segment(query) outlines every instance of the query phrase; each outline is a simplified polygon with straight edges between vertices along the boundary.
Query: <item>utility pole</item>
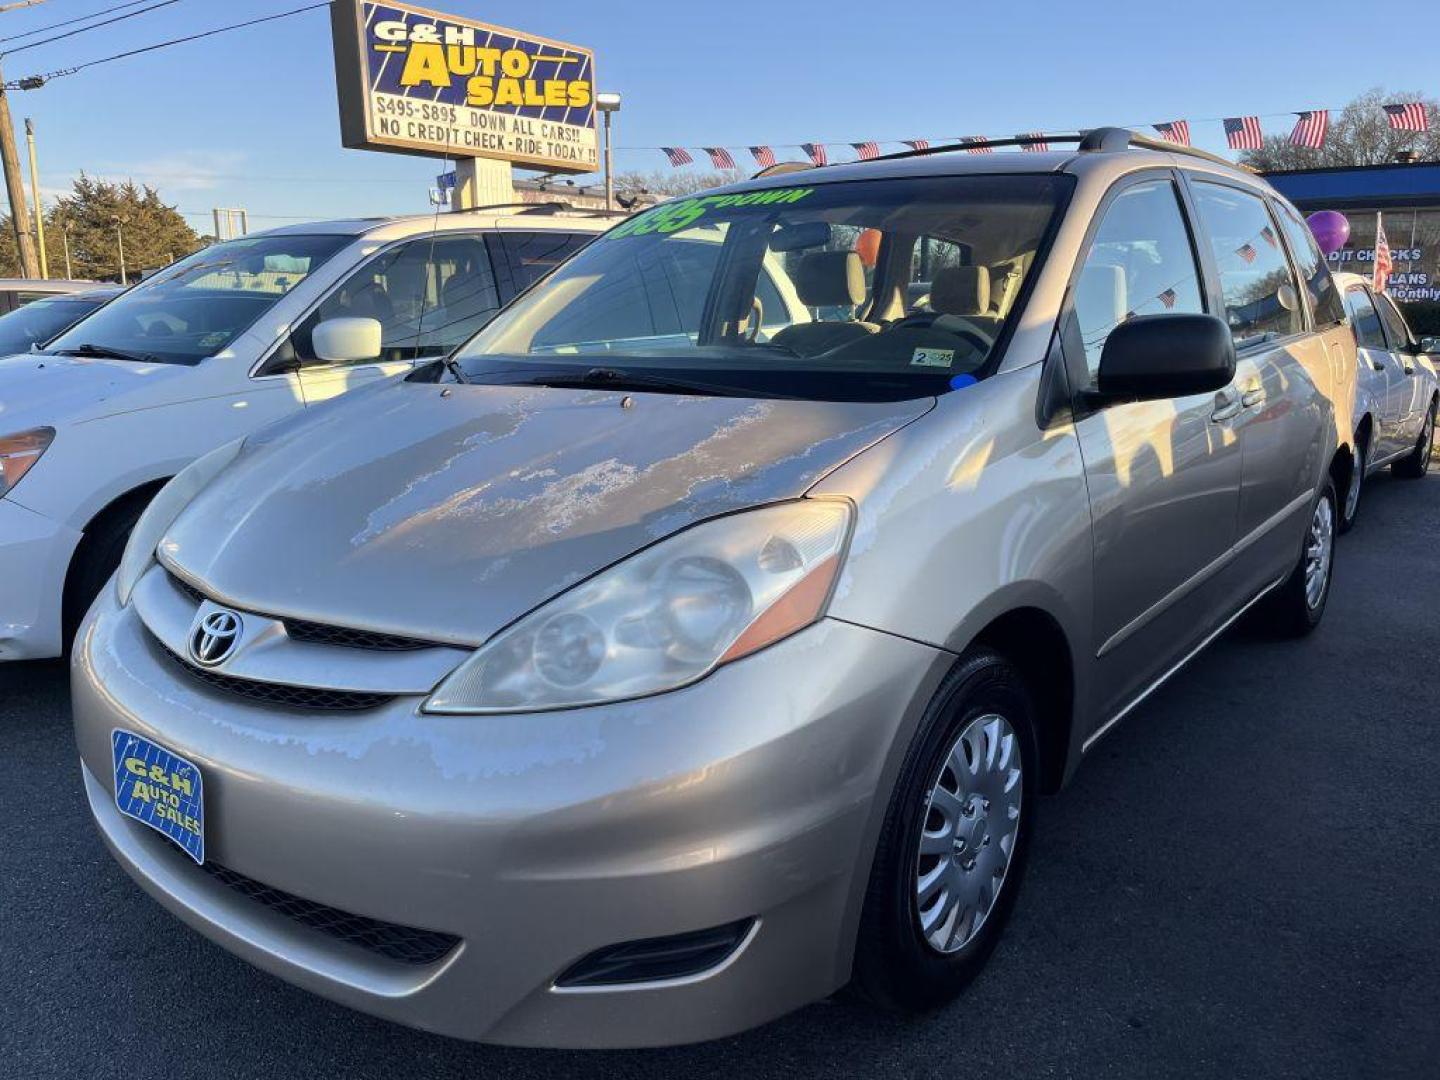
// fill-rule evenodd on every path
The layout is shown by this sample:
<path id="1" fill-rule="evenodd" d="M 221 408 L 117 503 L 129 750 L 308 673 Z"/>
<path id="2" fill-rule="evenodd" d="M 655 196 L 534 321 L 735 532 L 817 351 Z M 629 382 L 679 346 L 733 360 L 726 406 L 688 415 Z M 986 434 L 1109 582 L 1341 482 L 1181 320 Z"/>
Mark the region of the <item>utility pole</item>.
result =
<path id="1" fill-rule="evenodd" d="M 48 278 L 48 262 L 44 227 L 43 204 L 39 188 L 36 146 L 33 121 L 26 117 L 25 124 L 29 161 L 32 200 L 34 204 L 35 234 L 38 251 L 38 259 L 41 278 Z"/>
<path id="2" fill-rule="evenodd" d="M 7 91 L 3 88 L 3 76 L 0 76 L 0 166 L 2 166 L 11 209 L 12 225 L 15 231 L 22 276 L 30 278 L 38 278 L 40 269 L 33 240 L 28 227 L 28 216 Z"/>
<path id="3" fill-rule="evenodd" d="M 71 230 L 71 226 L 67 220 L 62 227 L 62 237 L 65 267 L 65 276 L 67 280 L 73 280 L 69 239 Z"/>

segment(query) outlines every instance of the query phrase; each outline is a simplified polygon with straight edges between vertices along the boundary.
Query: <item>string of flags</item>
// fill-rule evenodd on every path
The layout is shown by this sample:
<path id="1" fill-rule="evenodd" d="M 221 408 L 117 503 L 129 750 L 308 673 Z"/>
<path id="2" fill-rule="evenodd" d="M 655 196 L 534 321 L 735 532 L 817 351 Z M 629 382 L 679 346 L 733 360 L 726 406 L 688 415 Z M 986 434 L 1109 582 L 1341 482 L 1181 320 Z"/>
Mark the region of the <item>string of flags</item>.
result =
<path id="1" fill-rule="evenodd" d="M 1298 111 L 1288 141 L 1295 145 L 1317 150 L 1323 147 L 1330 127 L 1330 109 Z M 1265 138 L 1259 114 L 1220 118 L 1226 142 L 1232 150 L 1259 150 Z M 833 144 L 818 142 L 782 145 L 799 149 L 812 164 L 822 166 L 830 162 L 830 147 L 848 147 L 859 161 L 874 160 L 882 155 L 882 141 L 867 141 Z M 1423 102 L 1407 102 L 1382 105 L 1389 127 L 1397 131 L 1428 132 L 1431 126 L 1429 111 Z M 1192 146 L 1190 120 L 1176 119 L 1151 125 L 1161 139 L 1183 146 Z M 728 171 L 737 169 L 736 157 L 728 147 L 700 147 L 715 169 Z M 1042 152 L 1051 149 L 1044 132 L 1026 132 L 1016 136 L 1023 152 Z M 776 145 L 748 145 L 747 150 L 757 166 L 767 168 L 777 164 Z M 695 157 L 685 147 L 633 148 L 659 149 L 674 169 L 694 164 Z M 967 153 L 986 154 L 994 152 L 985 135 L 967 135 L 945 140 L 965 145 Z M 913 151 L 927 151 L 933 144 L 927 139 L 905 139 L 897 142 Z"/>

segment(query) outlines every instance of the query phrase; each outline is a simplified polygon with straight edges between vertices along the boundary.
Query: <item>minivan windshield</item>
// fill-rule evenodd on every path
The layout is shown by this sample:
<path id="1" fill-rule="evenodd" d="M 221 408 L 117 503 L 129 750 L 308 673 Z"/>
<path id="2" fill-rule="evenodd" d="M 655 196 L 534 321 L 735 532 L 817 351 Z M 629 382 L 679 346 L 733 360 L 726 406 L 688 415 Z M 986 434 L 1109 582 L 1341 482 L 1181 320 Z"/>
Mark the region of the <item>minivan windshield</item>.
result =
<path id="1" fill-rule="evenodd" d="M 500 314 L 455 355 L 461 371 L 472 381 L 594 385 L 665 391 L 844 400 L 892 400 L 936 394 L 990 374 L 1003 333 L 1023 302 L 1025 287 L 1072 186 L 1071 178 L 1048 173 L 877 180 L 788 186 L 680 198 L 632 217 L 603 235 Z"/>
<path id="2" fill-rule="evenodd" d="M 303 279 L 354 238 L 341 234 L 251 236 L 210 246 L 165 269 L 120 296 L 49 343 L 45 352 L 192 365 L 222 350 Z"/>

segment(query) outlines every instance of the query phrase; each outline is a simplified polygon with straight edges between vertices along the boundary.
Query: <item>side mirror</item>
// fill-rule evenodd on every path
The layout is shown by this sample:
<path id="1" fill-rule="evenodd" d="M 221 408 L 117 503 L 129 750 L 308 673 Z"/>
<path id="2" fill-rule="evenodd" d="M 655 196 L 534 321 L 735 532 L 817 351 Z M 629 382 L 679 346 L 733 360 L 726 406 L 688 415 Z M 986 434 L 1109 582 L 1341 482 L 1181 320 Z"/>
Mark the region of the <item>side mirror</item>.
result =
<path id="1" fill-rule="evenodd" d="M 1425 336 L 1420 339 L 1419 344 L 1419 351 L 1423 353 L 1432 354 L 1440 354 L 1440 336 Z"/>
<path id="2" fill-rule="evenodd" d="M 1223 319 L 1207 314 L 1162 314 L 1132 318 L 1112 330 L 1102 352 L 1097 379 L 1099 395 L 1106 399 L 1163 399 L 1219 390 L 1233 381 L 1236 364 L 1233 336 Z"/>
<path id="3" fill-rule="evenodd" d="M 312 350 L 319 359 L 332 363 L 348 363 L 379 359 L 382 348 L 382 328 L 379 320 L 357 317 L 344 317 L 325 320 L 314 327 L 311 337 Z"/>

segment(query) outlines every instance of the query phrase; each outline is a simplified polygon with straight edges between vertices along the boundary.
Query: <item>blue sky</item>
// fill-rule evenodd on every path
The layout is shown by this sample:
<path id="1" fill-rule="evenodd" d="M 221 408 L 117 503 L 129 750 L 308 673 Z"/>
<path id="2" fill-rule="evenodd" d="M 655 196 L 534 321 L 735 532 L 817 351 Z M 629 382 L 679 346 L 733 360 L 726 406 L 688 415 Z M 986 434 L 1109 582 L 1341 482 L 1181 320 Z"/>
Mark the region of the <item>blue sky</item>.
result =
<path id="1" fill-rule="evenodd" d="M 739 1 L 700 4 L 631 0 L 627 3 L 430 0 L 429 6 L 594 48 L 599 88 L 625 94 L 615 139 L 623 147 L 773 144 L 929 137 L 1190 119 L 1196 145 L 1223 151 L 1220 125 L 1199 118 L 1339 106 L 1370 86 L 1440 92 L 1433 63 L 1420 62 L 1440 35 L 1440 5 L 1408 4 L 1403 38 L 1384 25 L 1398 9 L 1335 3 L 1211 3 L 1196 9 L 1151 2 L 910 3 L 874 5 L 881 14 L 869 29 L 861 5 Z M 320 11 L 98 67 L 10 97 L 17 128 L 26 115 L 37 123 L 43 189 L 66 190 L 77 171 L 152 183 L 203 232 L 212 206 L 245 206 L 255 229 L 296 219 L 424 210 L 437 165 L 431 160 L 340 149 L 327 12 Z M 302 0 L 181 0 L 150 14 L 4 58 L 6 79 L 45 72 L 168 38 L 299 6 Z M 0 14 L 0 38 L 109 6 L 115 0 L 48 0 L 36 8 Z M 617 169 L 667 169 L 656 151 L 624 150 Z M 1381 44 L 1431 43 L 1405 55 Z M 1267 130 L 1289 130 L 1290 119 L 1265 119 Z"/>

